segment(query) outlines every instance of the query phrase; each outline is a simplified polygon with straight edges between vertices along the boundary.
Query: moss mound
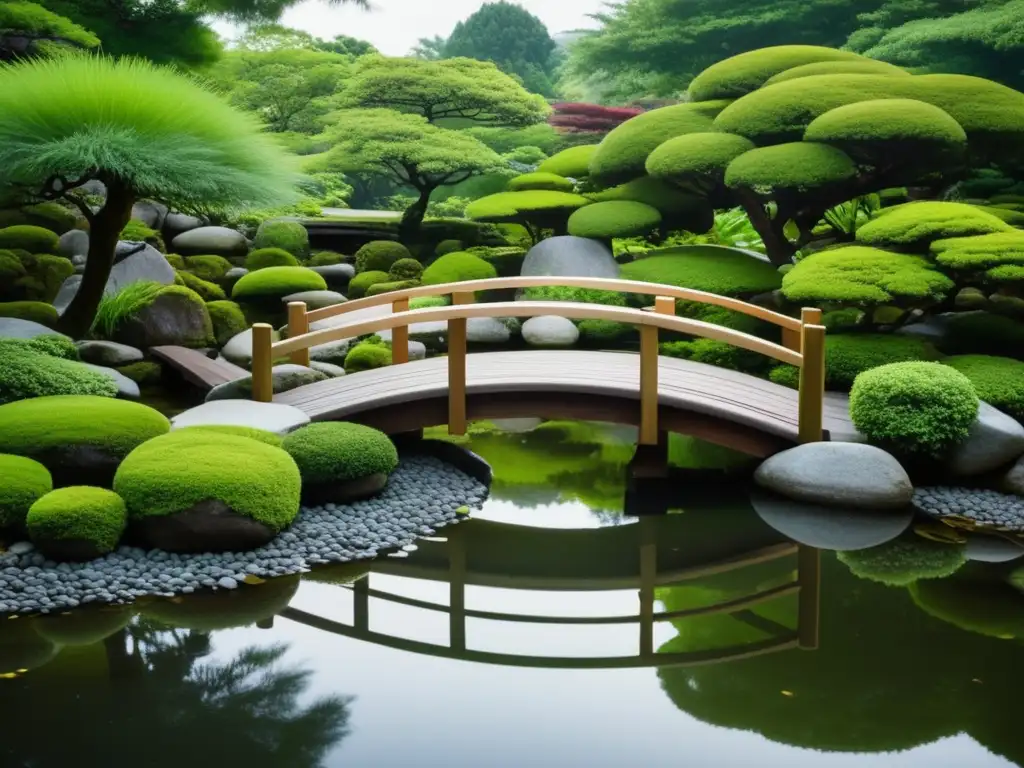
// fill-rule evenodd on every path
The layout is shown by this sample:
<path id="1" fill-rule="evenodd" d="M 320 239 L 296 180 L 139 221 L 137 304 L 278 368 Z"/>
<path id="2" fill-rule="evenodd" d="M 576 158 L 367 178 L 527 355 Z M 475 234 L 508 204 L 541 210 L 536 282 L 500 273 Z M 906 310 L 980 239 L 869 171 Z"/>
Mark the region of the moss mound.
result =
<path id="1" fill-rule="evenodd" d="M 589 319 L 580 321 L 577 325 L 582 343 L 591 346 L 616 346 L 634 340 L 638 337 L 638 331 L 634 326 L 614 321 Z"/>
<path id="2" fill-rule="evenodd" d="M 427 296 L 425 297 L 418 297 L 410 299 L 410 309 L 418 309 L 448 306 L 451 300 L 446 296 Z"/>
<path id="3" fill-rule="evenodd" d="M 18 249 L 26 251 L 32 254 L 56 254 L 59 238 L 53 231 L 41 227 L 29 225 L 16 225 L 0 229 L 0 249 Z"/>
<path id="4" fill-rule="evenodd" d="M 511 191 L 542 190 L 547 190 L 571 192 L 575 189 L 572 181 L 560 175 L 548 172 L 538 171 L 521 175 L 513 178 L 509 181 L 508 186 Z"/>
<path id="5" fill-rule="evenodd" d="M 0 452 L 26 456 L 40 456 L 50 451 L 73 447 L 94 447 L 119 459 L 141 444 L 170 430 L 169 420 L 156 410 L 138 403 L 101 397 L 72 395 L 33 398 L 0 406 Z"/>
<path id="6" fill-rule="evenodd" d="M 941 301 L 955 287 L 952 279 L 934 269 L 924 258 L 860 246 L 846 246 L 815 253 L 801 260 L 782 278 L 782 293 L 789 301 L 822 304 L 849 304 L 865 306 L 909 303 L 926 305 Z"/>
<path id="7" fill-rule="evenodd" d="M 293 293 L 316 290 L 327 290 L 327 284 L 323 277 L 312 270 L 302 267 L 268 267 L 255 272 L 251 272 L 243 276 L 232 288 L 232 298 L 236 300 L 251 300 L 278 299 Z"/>
<path id="8" fill-rule="evenodd" d="M 298 266 L 299 262 L 294 255 L 284 249 L 272 247 L 268 247 L 251 251 L 246 258 L 245 267 L 251 272 L 271 267 L 279 267 Z"/>
<path id="9" fill-rule="evenodd" d="M 661 180 L 684 184 L 690 180 L 711 175 L 722 179 L 729 164 L 738 157 L 754 149 L 755 145 L 744 137 L 723 133 L 692 133 L 670 139 L 659 146 L 648 156 L 645 167 L 648 175 Z"/>
<path id="10" fill-rule="evenodd" d="M 597 144 L 590 144 L 571 147 L 561 151 L 541 162 L 537 168 L 537 172 L 550 173 L 566 178 L 581 179 L 589 176 L 589 167 L 591 159 L 598 146 Z"/>
<path id="11" fill-rule="evenodd" d="M 78 348 L 70 338 L 59 334 L 46 334 L 19 342 L 37 352 L 62 359 L 75 361 L 79 360 Z M 18 343 L 18 341 L 11 339 L 3 342 Z"/>
<path id="12" fill-rule="evenodd" d="M 120 234 L 120 240 L 135 242 L 143 242 L 148 244 L 162 253 L 166 253 L 166 246 L 160 232 L 149 227 L 143 222 L 139 220 L 133 219 L 128 222 Z"/>
<path id="13" fill-rule="evenodd" d="M 364 425 L 338 422 L 326 422 L 308 425 L 290 434 L 284 440 L 284 450 L 290 454 L 298 466 L 304 482 L 311 483 L 341 482 L 361 479 L 376 474 L 390 475 L 398 465 L 398 453 L 393 443 L 384 433 Z"/>
<path id="14" fill-rule="evenodd" d="M 211 320 L 214 337 L 218 346 L 222 347 L 232 338 L 247 329 L 248 325 L 241 307 L 236 302 L 224 300 L 209 302 L 207 307 Z"/>
<path id="15" fill-rule="evenodd" d="M 653 177 L 644 176 L 621 185 L 595 193 L 588 193 L 588 198 L 594 202 L 621 201 L 630 201 L 644 203 L 660 211 L 663 219 L 662 226 L 666 229 L 681 229 L 690 232 L 699 233 L 709 231 L 714 223 L 714 210 L 705 198 L 679 189 Z"/>
<path id="16" fill-rule="evenodd" d="M 1001 268 L 1006 267 L 1020 269 L 1024 275 L 1024 231 L 1014 230 L 970 237 L 959 237 L 931 242 L 930 250 L 937 264 L 946 269 L 969 277 L 978 276 L 987 282 L 1001 283 Z M 1008 282 L 1016 282 L 1022 277 L 1012 278 Z"/>
<path id="17" fill-rule="evenodd" d="M 393 264 L 399 260 L 412 258 L 411 254 L 405 246 L 398 242 L 382 240 L 380 241 L 371 241 L 360 248 L 355 255 L 355 266 L 357 273 L 372 271 L 379 271 L 388 272 Z"/>
<path id="18" fill-rule="evenodd" d="M 117 385 L 108 377 L 74 361 L 46 354 L 36 345 L 15 340 L 0 340 L 0 405 L 35 398 L 60 395 L 91 395 L 99 397 L 114 398 L 117 394 Z"/>
<path id="19" fill-rule="evenodd" d="M 679 341 L 662 343 L 659 347 L 660 354 L 664 355 L 757 375 L 767 372 L 773 361 L 758 353 L 736 347 L 728 343 L 704 338 L 699 338 L 692 341 Z"/>
<path id="20" fill-rule="evenodd" d="M 142 361 L 122 366 L 117 369 L 121 373 L 137 383 L 141 386 L 146 386 L 156 384 L 162 379 L 163 369 L 159 363 L 146 361 Z"/>
<path id="21" fill-rule="evenodd" d="M 904 362 L 885 365 L 864 372 L 855 378 L 850 397 L 850 415 L 855 426 L 873 442 L 904 454 L 921 454 L 939 457 L 965 439 L 977 415 L 979 399 L 969 379 L 960 372 L 939 363 L 929 362 Z"/>
<path id="22" fill-rule="evenodd" d="M 883 142 L 889 144 L 893 151 L 903 151 L 909 148 L 908 142 L 913 142 L 913 152 L 918 155 L 926 154 L 932 163 L 947 152 L 953 157 L 967 148 L 967 136 L 960 124 L 941 108 L 925 102 L 909 99 L 882 99 L 863 101 L 838 107 L 820 116 L 810 123 L 804 135 L 804 141 L 823 142 L 836 145 L 849 152 L 859 149 L 877 150 Z"/>
<path id="23" fill-rule="evenodd" d="M 676 248 L 662 249 L 658 254 L 629 263 L 622 267 L 621 274 L 623 279 L 660 283 L 706 291 L 728 296 L 749 296 L 774 290 L 779 287 L 781 279 L 777 271 L 771 264 L 754 258 L 740 251 L 719 248 L 711 249 L 699 247 L 681 246 Z"/>
<path id="24" fill-rule="evenodd" d="M 1008 358 L 982 355 L 951 356 L 942 362 L 963 374 L 971 382 L 979 398 L 1020 421 L 1024 422 L 1024 362 Z"/>
<path id="25" fill-rule="evenodd" d="M 940 579 L 950 576 L 963 566 L 966 561 L 964 546 L 933 542 L 909 533 L 887 543 L 866 549 L 838 553 L 838 559 L 846 565 L 854 575 L 891 586 L 900 587 L 912 584 L 922 579 Z"/>
<path id="26" fill-rule="evenodd" d="M 32 321 L 51 328 L 55 326 L 58 320 L 57 310 L 49 303 L 34 301 L 22 301 L 20 302 L 12 302 L 0 303 L 0 317 L 9 317 Z"/>
<path id="27" fill-rule="evenodd" d="M 33 225 L 47 229 L 58 235 L 62 235 L 68 231 L 75 228 L 79 221 L 80 214 L 72 211 L 55 202 L 45 202 L 26 206 L 16 209 L 6 209 L 0 210 L 0 229 L 16 225 Z"/>
<path id="28" fill-rule="evenodd" d="M 628 237 L 646 235 L 660 226 L 662 219 L 661 212 L 645 203 L 629 201 L 609 201 L 595 203 L 575 211 L 568 220 L 568 230 L 571 235 L 582 237 L 609 240 L 616 237 Z"/>
<path id="29" fill-rule="evenodd" d="M 448 254 L 437 259 L 423 272 L 421 280 L 424 285 L 436 285 L 473 280 L 497 278 L 497 271 L 493 265 L 471 253 L 465 252 L 456 252 Z"/>
<path id="30" fill-rule="evenodd" d="M 222 502 L 238 513 L 279 531 L 289 525 L 298 513 L 301 481 L 296 463 L 283 450 L 247 437 L 201 429 L 175 431 L 151 440 L 132 451 L 118 468 L 113 487 L 125 500 L 130 518 L 173 514 L 188 509 L 200 501 L 215 499 Z"/>
<path id="31" fill-rule="evenodd" d="M 271 446 L 281 448 L 284 439 L 276 434 L 265 430 L 241 426 L 223 425 L 198 425 L 184 428 L 176 431 L 201 430 L 218 434 L 225 434 L 249 438 Z"/>
<path id="32" fill-rule="evenodd" d="M 407 259 L 400 259 L 392 264 L 388 272 L 389 278 L 393 281 L 419 280 L 422 275 L 424 270 L 422 265 L 414 259 L 409 258 Z"/>
<path id="33" fill-rule="evenodd" d="M 820 61 L 789 68 L 768 79 L 763 85 L 772 85 L 777 83 L 815 75 L 858 74 L 894 76 L 910 76 L 909 72 L 889 63 L 865 58 L 857 59 L 830 61 Z"/>
<path id="34" fill-rule="evenodd" d="M 364 297 L 372 286 L 382 283 L 386 283 L 391 281 L 388 272 L 377 270 L 370 270 L 356 275 L 350 280 L 347 291 L 348 298 L 352 299 L 356 299 Z"/>
<path id="35" fill-rule="evenodd" d="M 528 190 L 496 193 L 471 202 L 465 209 L 465 216 L 470 219 L 485 221 L 515 221 L 521 219 L 532 221 L 538 219 L 543 222 L 546 216 L 552 223 L 561 217 L 566 217 L 573 211 L 591 203 L 588 198 L 569 192 L 546 190 Z"/>
<path id="36" fill-rule="evenodd" d="M 468 249 L 469 252 L 492 264 L 500 277 L 510 277 L 519 276 L 527 253 L 526 249 L 514 246 L 492 247 L 481 246 Z"/>
<path id="37" fill-rule="evenodd" d="M 824 144 L 795 142 L 754 149 L 739 156 L 728 165 L 725 175 L 725 183 L 732 188 L 745 187 L 764 193 L 792 190 L 804 192 L 823 189 L 850 181 L 857 176 L 857 167 L 851 158 L 841 150 Z"/>
<path id="38" fill-rule="evenodd" d="M 302 224 L 292 221 L 265 221 L 259 227 L 253 242 L 253 248 L 257 250 L 269 248 L 283 249 L 298 259 L 305 259 L 309 253 L 309 241 L 308 232 Z"/>
<path id="39" fill-rule="evenodd" d="M 0 528 L 21 527 L 32 504 L 52 490 L 52 479 L 48 470 L 41 464 L 25 457 L 14 455 L 0 454 Z"/>
<path id="40" fill-rule="evenodd" d="M 924 201 L 908 203 L 885 209 L 876 218 L 859 228 L 857 232 L 857 240 L 869 245 L 926 251 L 933 241 L 1012 231 L 1011 227 L 1000 219 L 969 204 L 949 202 Z"/>
<path id="41" fill-rule="evenodd" d="M 25 252 L 20 252 L 26 275 L 15 282 L 14 288 L 21 293 L 19 298 L 38 301 L 53 302 L 65 280 L 74 274 L 74 268 L 70 260 L 60 256 L 45 254 L 32 255 Z"/>
<path id="42" fill-rule="evenodd" d="M 434 251 L 435 256 L 442 256 L 454 252 L 464 250 L 464 244 L 462 241 L 453 239 L 442 240 L 435 248 Z"/>
<path id="43" fill-rule="evenodd" d="M 329 251 L 324 251 L 313 255 L 309 261 L 309 266 L 327 266 L 340 264 L 345 262 L 346 257 L 342 254 Z"/>
<path id="44" fill-rule="evenodd" d="M 298 589 L 301 579 L 297 576 L 286 576 L 269 580 L 262 584 L 243 587 L 239 589 L 189 595 L 171 600 L 162 600 L 150 603 L 141 611 L 142 615 L 169 626 L 207 632 L 252 625 L 276 615 L 285 609 Z"/>
<path id="45" fill-rule="evenodd" d="M 393 361 L 391 348 L 375 341 L 362 342 L 351 349 L 346 356 L 344 363 L 344 369 L 348 374 L 389 366 Z"/>
<path id="46" fill-rule="evenodd" d="M 127 520 L 125 504 L 119 495 L 107 489 L 82 486 L 73 486 L 52 491 L 35 502 L 29 510 L 25 523 L 30 539 L 45 552 L 52 551 L 61 544 L 86 542 L 99 554 L 109 553 L 115 549 L 125 529 Z"/>
<path id="47" fill-rule="evenodd" d="M 65 646 L 84 646 L 100 642 L 126 627 L 132 619 L 132 611 L 123 606 L 105 606 L 98 608 L 79 609 L 66 614 L 42 616 L 33 620 L 34 628 L 41 636 L 58 645 Z"/>
<path id="48" fill-rule="evenodd" d="M 1024 361 L 1024 324 L 1004 316 L 983 312 L 969 312 L 955 315 L 949 320 L 945 334 L 938 343 L 942 352 L 950 355 L 975 354 L 1015 357 Z"/>
<path id="49" fill-rule="evenodd" d="M 419 280 L 391 280 L 389 277 L 389 281 L 384 283 L 374 283 L 366 292 L 366 296 L 374 296 L 385 293 L 403 290 L 410 288 L 417 287 L 421 284 Z"/>
<path id="50" fill-rule="evenodd" d="M 226 299 L 226 295 L 223 289 L 214 283 L 204 280 L 189 272 L 185 271 L 180 271 L 176 273 L 175 284 L 185 287 L 194 292 L 205 302 L 220 301 Z"/>
<path id="51" fill-rule="evenodd" d="M 223 279 L 233 266 L 226 258 L 216 255 L 198 255 L 188 257 L 183 260 L 184 268 L 201 279 L 213 282 Z"/>

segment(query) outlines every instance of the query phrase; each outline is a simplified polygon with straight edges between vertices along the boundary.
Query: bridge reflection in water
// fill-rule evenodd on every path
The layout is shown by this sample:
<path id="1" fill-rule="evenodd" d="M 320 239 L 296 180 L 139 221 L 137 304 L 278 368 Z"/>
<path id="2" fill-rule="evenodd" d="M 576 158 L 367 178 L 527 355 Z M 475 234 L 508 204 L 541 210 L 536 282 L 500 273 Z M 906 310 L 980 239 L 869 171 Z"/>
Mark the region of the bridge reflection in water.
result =
<path id="1" fill-rule="evenodd" d="M 424 655 L 511 666 L 574 669 L 604 669 L 711 664 L 794 648 L 815 649 L 818 643 L 820 588 L 820 551 L 790 542 L 743 510 L 710 511 L 642 517 L 633 524 L 581 530 L 534 528 L 476 519 L 448 530 L 446 539 L 424 539 L 410 558 L 385 558 L 371 564 L 369 574 L 344 588 L 352 592 L 353 619 L 349 624 L 291 606 L 279 617 L 339 635 Z M 467 620 L 479 619 L 560 628 L 587 626 L 595 633 L 592 647 L 601 647 L 601 627 L 636 625 L 636 653 L 628 655 L 586 657 L 513 654 L 474 649 L 467 645 Z M 466 586 L 559 592 L 594 592 L 637 589 L 638 610 L 626 615 L 584 616 L 536 615 L 466 608 Z M 710 617 L 736 622 L 738 631 L 724 634 L 758 638 L 735 644 L 675 652 L 657 652 L 655 645 L 655 625 L 667 621 L 683 632 L 687 623 Z M 448 617 L 448 643 L 442 644 L 401 637 L 371 628 L 372 606 L 400 605 Z M 728 593 L 706 590 L 707 594 L 725 595 L 725 600 L 661 611 L 658 596 L 723 579 L 745 585 Z M 376 588 L 374 575 L 385 574 L 419 582 L 448 582 L 450 596 L 447 605 Z M 766 616 L 755 609 L 771 604 L 777 607 Z M 779 605 L 792 606 L 781 622 Z"/>

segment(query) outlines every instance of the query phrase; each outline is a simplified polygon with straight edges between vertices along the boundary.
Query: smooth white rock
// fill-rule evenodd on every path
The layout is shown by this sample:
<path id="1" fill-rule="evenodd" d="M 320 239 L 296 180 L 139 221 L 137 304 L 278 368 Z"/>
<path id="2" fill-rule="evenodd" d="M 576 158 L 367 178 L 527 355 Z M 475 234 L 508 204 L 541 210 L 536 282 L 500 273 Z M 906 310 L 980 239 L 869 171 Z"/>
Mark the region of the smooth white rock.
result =
<path id="1" fill-rule="evenodd" d="M 265 403 L 246 400 L 222 400 L 202 404 L 177 415 L 171 419 L 172 430 L 192 426 L 207 425 L 241 426 L 261 429 L 279 434 L 286 434 L 309 423 L 310 419 L 305 413 L 294 407 L 278 403 Z"/>

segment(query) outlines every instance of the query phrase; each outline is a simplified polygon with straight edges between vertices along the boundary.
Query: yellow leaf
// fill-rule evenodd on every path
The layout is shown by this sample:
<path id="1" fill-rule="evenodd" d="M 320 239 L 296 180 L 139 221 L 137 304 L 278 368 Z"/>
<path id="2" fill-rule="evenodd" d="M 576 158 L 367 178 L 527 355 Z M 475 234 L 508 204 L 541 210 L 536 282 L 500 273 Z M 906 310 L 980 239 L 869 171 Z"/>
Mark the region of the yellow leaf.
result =
<path id="1" fill-rule="evenodd" d="M 0 678 L 5 679 L 13 679 L 17 677 L 17 673 L 10 672 L 12 673 L 6 673 L 0 674 Z"/>
<path id="2" fill-rule="evenodd" d="M 793 697 L 794 696 L 793 692 L 787 690 L 783 690 L 781 691 L 782 695 L 789 697 Z"/>
<path id="3" fill-rule="evenodd" d="M 259 577 L 251 574 L 247 574 L 249 575 L 244 576 L 242 580 L 245 584 L 256 585 L 265 583 L 265 579 Z"/>
<path id="4" fill-rule="evenodd" d="M 928 523 L 921 523 L 914 526 L 914 533 L 923 538 L 940 543 L 953 544 L 961 544 L 966 542 L 966 536 L 954 529 L 944 524 Z"/>

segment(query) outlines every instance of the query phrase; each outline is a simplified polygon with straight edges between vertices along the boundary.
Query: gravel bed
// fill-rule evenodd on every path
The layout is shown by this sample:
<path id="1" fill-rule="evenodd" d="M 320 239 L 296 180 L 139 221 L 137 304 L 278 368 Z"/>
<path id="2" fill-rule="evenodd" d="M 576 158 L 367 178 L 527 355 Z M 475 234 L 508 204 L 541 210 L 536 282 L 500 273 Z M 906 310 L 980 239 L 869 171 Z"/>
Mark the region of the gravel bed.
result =
<path id="1" fill-rule="evenodd" d="M 953 516 L 966 518 L 975 522 L 978 526 L 1007 531 L 1024 532 L 1024 497 L 1001 493 L 993 490 L 940 486 L 916 488 L 912 502 L 916 508 L 928 515 L 940 519 Z"/>
<path id="2" fill-rule="evenodd" d="M 234 589 L 248 576 L 266 578 L 309 571 L 314 565 L 364 560 L 412 544 L 418 537 L 433 535 L 439 527 L 459 522 L 461 514 L 481 506 L 489 491 L 486 486 L 454 467 L 430 456 L 403 457 L 384 492 L 372 499 L 346 504 L 303 507 L 293 525 L 265 547 L 243 553 L 183 555 L 124 547 L 100 559 L 76 564 L 49 562 L 27 542 L 14 543 L 0 558 L 0 614 L 61 612 L 84 604 L 124 604 L 146 595 L 172 596 L 206 589 Z"/>

